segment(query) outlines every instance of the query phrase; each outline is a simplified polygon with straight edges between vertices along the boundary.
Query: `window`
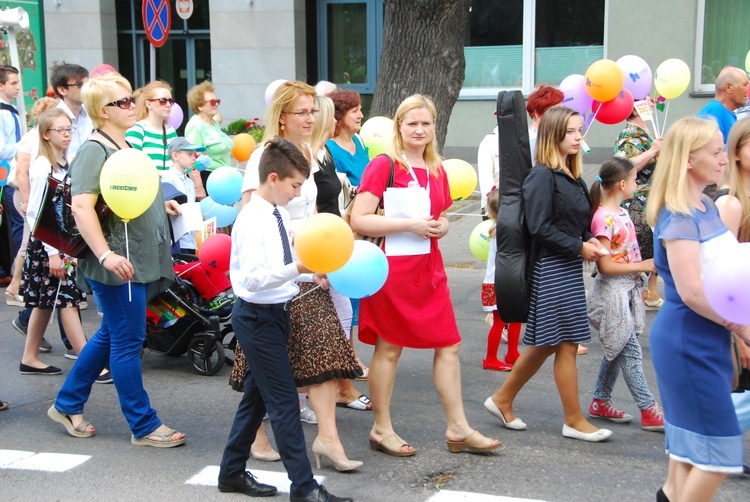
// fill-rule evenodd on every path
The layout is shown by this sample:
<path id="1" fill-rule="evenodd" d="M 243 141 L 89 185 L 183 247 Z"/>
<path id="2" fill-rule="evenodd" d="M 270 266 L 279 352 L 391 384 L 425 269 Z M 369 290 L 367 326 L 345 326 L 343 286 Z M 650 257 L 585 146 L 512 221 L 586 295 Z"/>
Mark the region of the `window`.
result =
<path id="1" fill-rule="evenodd" d="M 560 2 L 556 0 L 509 0 L 502 2 L 491 0 L 473 0 L 470 11 L 465 44 L 466 74 L 461 97 L 494 98 L 499 90 L 505 88 L 520 88 L 527 94 L 535 85 L 543 83 L 557 85 L 568 75 L 576 73 L 583 74 L 591 63 L 604 57 L 604 27 L 606 0 L 582 0 L 578 2 Z"/>
<path id="2" fill-rule="evenodd" d="M 728 65 L 745 69 L 745 57 L 750 46 L 750 12 L 747 7 L 747 0 L 698 0 L 698 21 L 696 42 L 695 91 L 714 94 L 715 90 L 714 82 L 720 70 Z"/>

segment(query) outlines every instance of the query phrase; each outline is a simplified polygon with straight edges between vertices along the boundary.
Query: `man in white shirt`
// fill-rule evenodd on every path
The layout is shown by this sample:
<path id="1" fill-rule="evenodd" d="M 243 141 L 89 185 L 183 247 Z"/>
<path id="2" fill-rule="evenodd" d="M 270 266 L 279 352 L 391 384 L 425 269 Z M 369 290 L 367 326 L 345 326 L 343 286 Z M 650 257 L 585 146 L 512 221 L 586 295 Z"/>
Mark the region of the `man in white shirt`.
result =
<path id="1" fill-rule="evenodd" d="M 60 63 L 53 67 L 50 78 L 50 83 L 60 100 L 58 107 L 66 111 L 71 120 L 74 131 L 71 137 L 71 141 L 66 153 L 69 163 L 74 158 L 80 145 L 89 138 L 93 131 L 92 122 L 82 103 L 81 94 L 81 88 L 88 78 L 89 73 L 87 69 L 76 64 Z"/>
<path id="2" fill-rule="evenodd" d="M 21 137 L 22 131 L 17 109 L 12 103 L 18 96 L 20 89 L 19 70 L 12 66 L 0 66 L 0 161 L 4 161 L 9 165 L 16 155 L 17 149 L 17 143 Z M 12 271 L 12 260 L 20 246 L 23 232 L 23 218 L 15 209 L 13 202 L 14 189 L 9 186 L 5 186 L 2 193 L 2 202 L 5 215 L 3 219 L 7 225 L 4 231 L 8 237 L 7 243 L 12 243 L 9 249 L 3 251 L 3 265 L 0 269 L 2 273 L 0 280 L 0 285 L 6 286 L 10 283 Z"/>

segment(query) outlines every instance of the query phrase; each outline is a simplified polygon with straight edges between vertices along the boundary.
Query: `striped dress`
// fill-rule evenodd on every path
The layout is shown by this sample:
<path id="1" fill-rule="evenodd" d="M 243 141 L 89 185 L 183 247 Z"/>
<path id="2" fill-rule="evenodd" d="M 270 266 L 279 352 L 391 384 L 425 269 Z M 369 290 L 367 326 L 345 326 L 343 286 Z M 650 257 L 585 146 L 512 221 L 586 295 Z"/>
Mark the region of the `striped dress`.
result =
<path id="1" fill-rule="evenodd" d="M 155 130 L 146 120 L 138 122 L 126 132 L 126 139 L 134 148 L 144 151 L 153 161 L 158 171 L 168 171 L 172 165 L 171 159 L 168 154 L 168 147 L 171 141 L 177 137 L 177 133 L 171 126 L 165 125 L 164 129 L 160 128 Z"/>

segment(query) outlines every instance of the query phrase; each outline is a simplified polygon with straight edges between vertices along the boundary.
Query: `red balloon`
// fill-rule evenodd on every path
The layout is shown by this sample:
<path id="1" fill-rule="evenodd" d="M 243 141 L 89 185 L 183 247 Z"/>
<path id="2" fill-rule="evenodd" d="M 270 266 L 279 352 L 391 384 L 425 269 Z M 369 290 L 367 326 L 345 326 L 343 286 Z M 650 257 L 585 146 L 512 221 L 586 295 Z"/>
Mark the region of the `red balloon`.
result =
<path id="1" fill-rule="evenodd" d="M 618 95 L 612 100 L 602 103 L 598 101 L 594 101 L 592 107 L 592 112 L 594 112 L 596 120 L 604 124 L 612 125 L 617 124 L 628 118 L 633 111 L 634 105 L 634 99 L 632 93 L 626 89 L 622 89 Z"/>
<path id="2" fill-rule="evenodd" d="M 93 69 L 91 73 L 91 77 L 93 77 L 107 73 L 117 73 L 117 70 L 113 66 L 103 63 L 98 65 Z"/>
<path id="3" fill-rule="evenodd" d="M 221 272 L 225 272 L 229 270 L 231 249 L 231 237 L 226 234 L 215 234 L 206 239 L 202 244 L 199 250 L 199 259 L 201 264 L 208 269 Z"/>

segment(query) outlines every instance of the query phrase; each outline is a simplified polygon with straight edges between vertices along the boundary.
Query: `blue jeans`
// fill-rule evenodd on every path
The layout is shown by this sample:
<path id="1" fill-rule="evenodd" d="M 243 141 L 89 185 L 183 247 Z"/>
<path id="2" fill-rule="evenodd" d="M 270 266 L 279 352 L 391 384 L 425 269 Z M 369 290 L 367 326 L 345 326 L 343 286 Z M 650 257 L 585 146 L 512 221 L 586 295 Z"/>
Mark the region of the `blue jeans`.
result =
<path id="1" fill-rule="evenodd" d="M 55 406 L 58 411 L 65 414 L 81 414 L 89 397 L 93 383 L 104 367 L 108 365 L 117 391 L 121 409 L 135 438 L 140 439 L 150 434 L 163 424 L 150 404 L 149 397 L 143 385 L 140 355 L 145 337 L 146 317 L 146 284 L 132 283 L 132 302 L 128 298 L 128 284 L 117 286 L 106 285 L 92 280 L 88 280 L 97 301 L 103 308 L 104 315 L 100 328 L 85 346 L 71 370 L 56 399 Z"/>
<path id="2" fill-rule="evenodd" d="M 232 324 L 235 335 L 247 359 L 248 369 L 244 383 L 244 393 L 236 413 L 221 463 L 219 478 L 233 477 L 244 472 L 257 431 L 267 410 L 279 453 L 291 483 L 290 493 L 303 496 L 319 487 L 313 477 L 306 449 L 305 440 L 299 417 L 299 402 L 288 356 L 288 337 L 290 326 L 290 314 L 280 305 L 258 305 L 239 300 L 235 303 L 232 313 Z"/>
<path id="3" fill-rule="evenodd" d="M 635 333 L 633 332 L 621 352 L 611 362 L 603 357 L 595 387 L 593 398 L 610 402 L 612 392 L 621 368 L 623 377 L 639 409 L 643 411 L 652 406 L 655 402 L 654 396 L 650 391 L 644 375 L 642 364 L 642 350 Z"/>

